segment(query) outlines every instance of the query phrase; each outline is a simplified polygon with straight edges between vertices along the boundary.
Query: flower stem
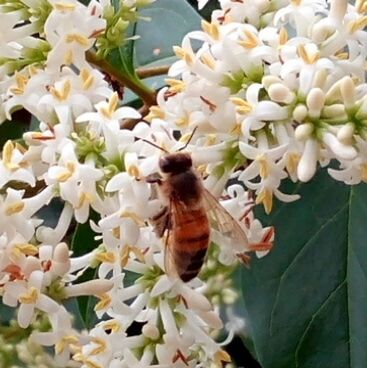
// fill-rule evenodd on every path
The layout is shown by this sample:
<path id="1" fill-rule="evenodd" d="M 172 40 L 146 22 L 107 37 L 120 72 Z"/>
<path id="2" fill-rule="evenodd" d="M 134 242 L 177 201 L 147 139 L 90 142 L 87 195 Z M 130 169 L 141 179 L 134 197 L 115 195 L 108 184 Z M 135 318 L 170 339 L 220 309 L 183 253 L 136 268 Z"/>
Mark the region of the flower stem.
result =
<path id="1" fill-rule="evenodd" d="M 108 62 L 104 59 L 100 59 L 94 52 L 86 51 L 86 60 L 108 74 L 112 77 L 119 83 L 124 86 L 128 88 L 142 99 L 145 105 L 151 106 L 156 104 L 156 95 L 155 91 L 149 88 L 138 79 L 131 78 L 129 75 L 122 73 Z"/>

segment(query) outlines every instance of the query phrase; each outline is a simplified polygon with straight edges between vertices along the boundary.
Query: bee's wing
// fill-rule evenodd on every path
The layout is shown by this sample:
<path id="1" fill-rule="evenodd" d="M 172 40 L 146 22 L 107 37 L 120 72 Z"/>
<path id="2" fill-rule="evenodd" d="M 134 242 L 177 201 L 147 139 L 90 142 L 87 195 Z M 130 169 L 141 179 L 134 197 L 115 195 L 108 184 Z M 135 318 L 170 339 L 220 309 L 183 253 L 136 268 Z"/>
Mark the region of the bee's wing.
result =
<path id="1" fill-rule="evenodd" d="M 204 205 L 207 211 L 212 228 L 220 233 L 225 236 L 231 238 L 235 245 L 243 247 L 243 251 L 247 251 L 251 250 L 249 244 L 247 236 L 245 232 L 237 221 L 218 201 L 208 190 L 204 189 L 203 194 Z"/>

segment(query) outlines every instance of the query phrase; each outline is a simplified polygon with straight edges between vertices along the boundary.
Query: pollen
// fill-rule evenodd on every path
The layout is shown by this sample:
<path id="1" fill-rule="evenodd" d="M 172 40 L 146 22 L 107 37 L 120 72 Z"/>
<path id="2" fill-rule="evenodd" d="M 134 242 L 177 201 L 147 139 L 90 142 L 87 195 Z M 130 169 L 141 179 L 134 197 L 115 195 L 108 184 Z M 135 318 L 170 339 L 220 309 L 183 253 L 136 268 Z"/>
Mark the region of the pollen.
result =
<path id="1" fill-rule="evenodd" d="M 54 8 L 59 11 L 64 13 L 67 12 L 71 12 L 75 10 L 76 4 L 71 3 L 67 2 L 58 2 L 54 4 L 53 3 Z"/>
<path id="2" fill-rule="evenodd" d="M 86 69 L 82 69 L 82 70 L 79 75 L 82 81 L 82 86 L 83 90 L 87 90 L 91 88 L 93 86 L 94 82 L 94 78 L 92 74 Z"/>
<path id="3" fill-rule="evenodd" d="M 8 170 L 13 171 L 17 170 L 19 167 L 19 165 L 18 164 L 14 164 L 12 161 L 13 154 L 15 147 L 12 141 L 10 140 L 8 140 L 5 144 L 3 148 L 3 162 L 5 166 Z"/>
<path id="4" fill-rule="evenodd" d="M 366 13 L 367 9 L 367 1 L 365 0 L 356 0 L 355 5 L 356 8 L 358 13 L 361 14 L 362 14 Z"/>
<path id="5" fill-rule="evenodd" d="M 318 61 L 320 57 L 320 53 L 318 51 L 313 53 L 312 53 L 306 49 L 305 45 L 299 45 L 298 48 L 298 53 L 299 55 L 303 60 L 306 64 L 314 64 Z"/>
<path id="6" fill-rule="evenodd" d="M 287 42 L 289 38 L 288 32 L 287 31 L 285 27 L 281 27 L 279 34 L 279 44 L 281 45 L 285 45 Z"/>
<path id="7" fill-rule="evenodd" d="M 13 203 L 6 207 L 5 214 L 8 216 L 10 216 L 21 212 L 25 206 L 25 203 L 22 201 L 17 201 Z"/>
<path id="8" fill-rule="evenodd" d="M 106 351 L 106 342 L 102 339 L 97 337 L 93 337 L 91 340 L 93 343 L 97 345 L 97 347 L 92 350 L 89 354 L 92 355 L 98 355 Z"/>
<path id="9" fill-rule="evenodd" d="M 101 252 L 103 253 L 98 253 L 95 258 L 99 261 L 105 263 L 115 263 L 116 259 L 116 257 L 114 253 L 112 252 Z"/>
<path id="10" fill-rule="evenodd" d="M 244 40 L 238 41 L 238 44 L 248 49 L 252 49 L 258 46 L 259 44 L 260 43 L 258 38 L 254 33 L 247 30 L 244 31 L 246 38 L 246 40 Z"/>
<path id="11" fill-rule="evenodd" d="M 76 170 L 76 164 L 73 162 L 68 162 L 66 165 L 66 170 L 58 175 L 57 178 L 58 181 L 62 183 L 67 181 L 68 180 L 72 177 Z"/>
<path id="12" fill-rule="evenodd" d="M 106 293 L 104 293 L 99 297 L 100 299 L 100 301 L 95 305 L 94 310 L 97 311 L 103 310 L 105 309 L 111 304 L 112 300 L 110 296 Z"/>
<path id="13" fill-rule="evenodd" d="M 367 16 L 361 16 L 363 17 L 359 17 L 357 20 L 349 22 L 348 24 L 348 28 L 351 34 L 352 33 L 353 33 L 359 30 L 360 30 L 364 29 L 367 25 Z"/>
<path id="14" fill-rule="evenodd" d="M 127 171 L 128 175 L 135 178 L 139 178 L 140 177 L 140 173 L 139 168 L 135 165 L 130 165 L 127 169 Z"/>
<path id="15" fill-rule="evenodd" d="M 32 304 L 36 303 L 37 300 L 39 295 L 38 289 L 37 289 L 34 287 L 30 287 L 29 291 L 26 293 L 19 296 L 19 302 L 23 304 Z"/>
<path id="16" fill-rule="evenodd" d="M 50 87 L 50 93 L 51 93 L 53 97 L 62 102 L 62 101 L 66 101 L 70 96 L 71 90 L 71 83 L 68 79 L 67 81 L 65 81 L 62 88 L 60 89 L 58 89 L 54 87 Z"/>
<path id="17" fill-rule="evenodd" d="M 165 81 L 169 87 L 169 90 L 174 93 L 178 93 L 182 92 L 186 89 L 186 85 L 183 81 L 169 78 L 168 77 Z"/>
<path id="18" fill-rule="evenodd" d="M 85 47 L 89 45 L 89 41 L 88 38 L 81 34 L 75 33 L 71 33 L 66 36 L 66 42 L 69 43 L 75 42 L 82 46 L 86 46 Z"/>
<path id="19" fill-rule="evenodd" d="M 174 46 L 173 49 L 177 57 L 185 61 L 187 65 L 192 65 L 194 61 L 194 58 L 192 54 L 186 51 L 182 48 L 178 46 Z"/>
<path id="20" fill-rule="evenodd" d="M 220 34 L 219 28 L 217 24 L 213 23 L 210 23 L 204 20 L 201 22 L 202 28 L 206 34 L 207 33 L 210 36 L 215 40 L 219 40 Z"/>
<path id="21" fill-rule="evenodd" d="M 242 114 L 247 114 L 251 112 L 252 110 L 251 104 L 245 100 L 241 98 L 237 97 L 233 97 L 229 99 L 236 107 L 236 109 L 237 113 Z"/>
<path id="22" fill-rule="evenodd" d="M 76 336 L 72 335 L 68 335 L 61 338 L 61 339 L 55 346 L 55 351 L 57 355 L 61 353 L 70 345 L 75 345 L 78 343 L 78 339 Z"/>
<path id="23" fill-rule="evenodd" d="M 256 204 L 258 204 L 262 203 L 264 207 L 266 214 L 268 214 L 271 212 L 273 204 L 273 198 L 272 191 L 268 189 L 263 189 L 258 195 L 256 199 Z"/>
<path id="24" fill-rule="evenodd" d="M 94 198 L 92 194 L 87 192 L 82 192 L 80 196 L 79 197 L 79 201 L 75 209 L 79 209 L 83 207 L 84 204 L 89 204 L 93 202 L 94 200 Z"/>
<path id="25" fill-rule="evenodd" d="M 70 48 L 66 53 L 64 59 L 64 60 L 65 65 L 71 65 L 73 63 L 74 59 L 74 55 L 72 50 Z"/>
<path id="26" fill-rule="evenodd" d="M 19 257 L 20 255 L 33 256 L 37 255 L 38 253 L 38 247 L 32 244 L 26 243 L 24 244 L 17 244 L 13 247 L 12 251 L 15 257 Z"/>
<path id="27" fill-rule="evenodd" d="M 118 100 L 118 95 L 115 91 L 111 96 L 109 100 L 107 108 L 103 107 L 100 110 L 103 115 L 109 119 L 111 119 L 113 114 L 117 108 L 119 99 Z"/>
<path id="28" fill-rule="evenodd" d="M 214 355 L 214 360 L 221 365 L 222 365 L 222 362 L 228 363 L 232 361 L 230 355 L 225 351 L 221 349 L 222 350 L 217 351 Z"/>
<path id="29" fill-rule="evenodd" d="M 28 77 L 18 72 L 15 72 L 15 79 L 16 85 L 11 87 L 9 91 L 16 95 L 22 95 L 25 91 L 25 89 L 29 79 Z"/>
<path id="30" fill-rule="evenodd" d="M 256 161 L 257 161 L 260 167 L 259 172 L 261 178 L 266 179 L 268 176 L 269 178 L 270 170 L 269 165 L 266 156 L 263 154 L 256 156 Z"/>
<path id="31" fill-rule="evenodd" d="M 300 158 L 300 155 L 297 153 L 290 153 L 287 158 L 286 167 L 288 173 L 292 174 L 296 172 Z"/>
<path id="32" fill-rule="evenodd" d="M 111 320 L 103 324 L 103 328 L 105 331 L 109 331 L 109 330 L 115 333 L 121 331 L 121 324 L 117 321 L 115 320 Z"/>
<path id="33" fill-rule="evenodd" d="M 216 65 L 215 59 L 208 53 L 201 56 L 201 61 L 212 70 L 214 70 Z"/>

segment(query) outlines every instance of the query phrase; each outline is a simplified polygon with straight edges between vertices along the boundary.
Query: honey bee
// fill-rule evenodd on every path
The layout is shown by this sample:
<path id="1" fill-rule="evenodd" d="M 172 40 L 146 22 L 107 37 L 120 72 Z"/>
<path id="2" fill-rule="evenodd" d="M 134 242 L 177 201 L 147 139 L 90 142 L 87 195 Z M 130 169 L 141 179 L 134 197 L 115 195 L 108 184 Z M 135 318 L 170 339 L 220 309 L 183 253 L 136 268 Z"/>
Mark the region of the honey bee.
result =
<path id="1" fill-rule="evenodd" d="M 230 236 L 237 246 L 240 245 L 243 250 L 237 254 L 241 262 L 248 263 L 249 257 L 244 253 L 253 250 L 263 250 L 270 246 L 262 244 L 259 249 L 250 245 L 247 237 L 244 231 L 237 221 L 232 217 L 209 191 L 205 189 L 201 179 L 194 170 L 191 155 L 187 153 L 180 152 L 170 153 L 166 152 L 159 160 L 159 166 L 163 179 L 152 178 L 149 182 L 158 184 L 158 188 L 165 205 L 161 211 L 151 219 L 157 235 L 162 238 L 166 232 L 165 262 L 166 272 L 170 275 L 178 276 L 182 281 L 187 282 L 197 276 L 201 269 L 205 259 L 210 242 L 211 227 L 227 236 Z"/>

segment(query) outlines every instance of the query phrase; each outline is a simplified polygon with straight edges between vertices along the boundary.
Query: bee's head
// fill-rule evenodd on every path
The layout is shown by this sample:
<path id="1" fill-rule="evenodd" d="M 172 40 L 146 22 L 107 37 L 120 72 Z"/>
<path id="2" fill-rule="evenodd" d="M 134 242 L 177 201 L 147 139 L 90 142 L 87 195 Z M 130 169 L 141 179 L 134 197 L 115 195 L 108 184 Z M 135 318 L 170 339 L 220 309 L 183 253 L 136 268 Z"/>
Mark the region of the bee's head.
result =
<path id="1" fill-rule="evenodd" d="M 187 171 L 187 170 L 191 169 L 192 165 L 192 160 L 190 154 L 186 153 L 170 153 L 162 156 L 159 161 L 159 166 L 161 171 L 166 174 L 175 174 Z"/>

